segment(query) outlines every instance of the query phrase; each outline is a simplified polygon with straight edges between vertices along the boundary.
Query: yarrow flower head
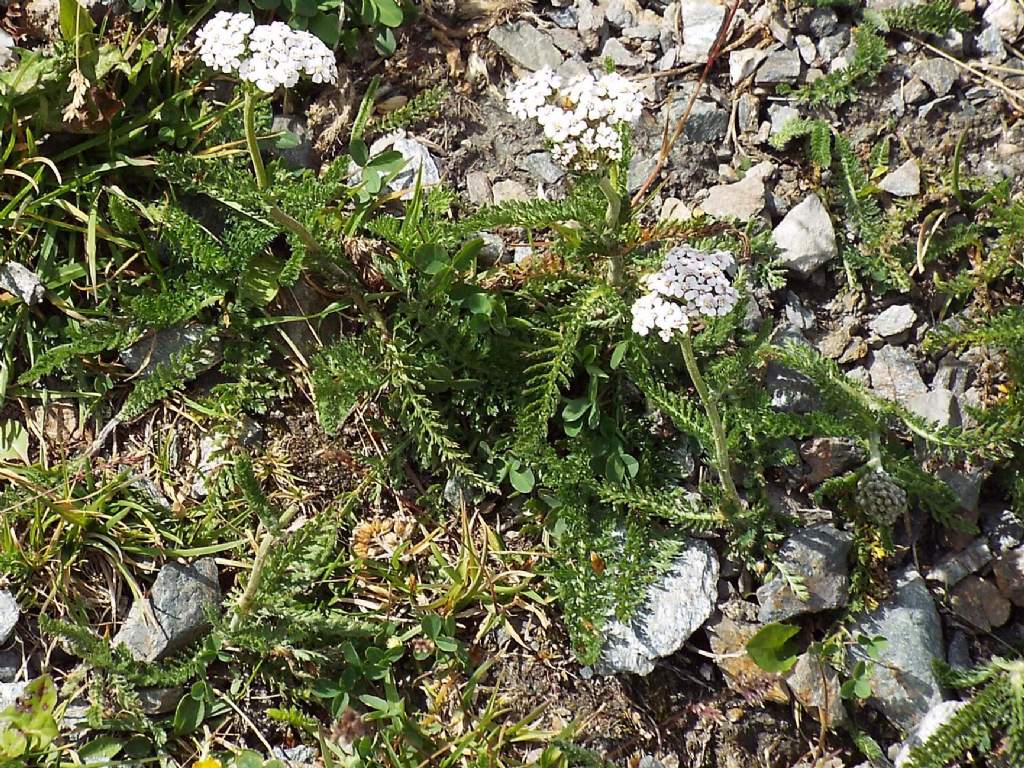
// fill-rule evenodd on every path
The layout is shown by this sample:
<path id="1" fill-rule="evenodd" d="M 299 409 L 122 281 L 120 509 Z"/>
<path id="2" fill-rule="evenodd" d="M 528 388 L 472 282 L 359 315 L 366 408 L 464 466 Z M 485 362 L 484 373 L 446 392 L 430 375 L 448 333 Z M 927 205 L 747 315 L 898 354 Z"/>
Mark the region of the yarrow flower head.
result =
<path id="1" fill-rule="evenodd" d="M 700 317 L 719 317 L 728 314 L 739 302 L 739 294 L 730 282 L 727 272 L 734 264 L 732 256 L 725 251 L 703 252 L 687 246 L 674 248 L 667 254 L 660 270 L 646 277 L 644 282 L 649 292 L 638 299 L 632 307 L 632 329 L 642 337 L 656 329 L 663 341 L 668 342 L 676 332 L 688 332 L 690 322 Z"/>
<path id="2" fill-rule="evenodd" d="M 337 81 L 338 71 L 333 53 L 322 41 L 308 32 L 295 30 L 280 21 L 258 26 L 248 14 L 221 11 L 214 15 L 197 34 L 200 58 L 208 67 L 227 74 L 234 74 L 265 92 L 271 93 L 279 87 L 292 88 L 304 75 L 316 83 L 333 83 Z"/>
<path id="3" fill-rule="evenodd" d="M 506 93 L 507 108 L 518 119 L 535 119 L 543 129 L 545 137 L 551 142 L 554 159 L 569 169 L 595 170 L 604 162 L 621 159 L 623 149 L 619 128 L 636 122 L 642 113 L 643 97 L 640 88 L 636 83 L 615 73 L 606 74 L 596 77 L 589 72 L 566 81 L 546 67 L 529 75 L 510 86 Z"/>

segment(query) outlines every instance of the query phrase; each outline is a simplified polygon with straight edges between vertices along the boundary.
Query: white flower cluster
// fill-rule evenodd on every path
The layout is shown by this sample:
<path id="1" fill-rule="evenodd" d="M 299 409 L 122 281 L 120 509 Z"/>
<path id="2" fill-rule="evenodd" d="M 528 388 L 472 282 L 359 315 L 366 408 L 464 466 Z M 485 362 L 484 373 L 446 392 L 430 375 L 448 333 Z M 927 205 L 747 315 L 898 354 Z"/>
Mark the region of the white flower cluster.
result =
<path id="1" fill-rule="evenodd" d="M 649 292 L 637 300 L 632 307 L 632 328 L 638 335 L 645 336 L 651 331 L 657 329 L 662 340 L 668 342 L 674 333 L 687 331 L 690 321 L 699 316 L 714 317 L 727 315 L 739 302 L 739 294 L 731 285 L 726 271 L 735 264 L 732 256 L 725 251 L 703 252 L 687 246 L 681 246 L 670 251 L 666 256 L 661 269 L 644 279 Z"/>
<path id="2" fill-rule="evenodd" d="M 519 119 L 535 119 L 543 129 L 545 136 L 551 142 L 554 158 L 565 167 L 589 170 L 597 169 L 603 161 L 620 159 L 623 145 L 618 130 L 620 125 L 635 123 L 641 115 L 643 98 L 639 85 L 615 73 L 596 76 L 590 73 L 576 77 L 566 83 L 550 69 L 545 68 L 525 77 L 509 87 L 506 93 L 507 106 L 510 112 Z"/>
<path id="3" fill-rule="evenodd" d="M 211 68 L 227 74 L 237 74 L 242 80 L 253 83 L 262 91 L 271 93 L 279 87 L 292 88 L 302 76 L 308 76 L 314 83 L 335 83 L 339 74 L 333 53 L 322 41 L 308 32 L 293 29 L 280 21 L 258 26 L 248 14 L 221 11 L 214 15 L 197 34 L 200 59 Z"/>

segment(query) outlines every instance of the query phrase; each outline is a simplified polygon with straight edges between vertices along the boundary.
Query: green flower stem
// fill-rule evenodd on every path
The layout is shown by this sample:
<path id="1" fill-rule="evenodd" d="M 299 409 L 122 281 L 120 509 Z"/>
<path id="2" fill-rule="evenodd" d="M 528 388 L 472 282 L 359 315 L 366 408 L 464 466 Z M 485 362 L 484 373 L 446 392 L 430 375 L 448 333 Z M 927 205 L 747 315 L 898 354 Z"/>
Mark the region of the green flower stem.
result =
<path id="1" fill-rule="evenodd" d="M 258 190 L 263 191 L 268 185 L 267 175 L 260 152 L 256 135 L 255 126 L 254 108 L 256 97 L 251 87 L 245 87 L 245 93 L 243 107 L 243 119 L 246 142 L 253 166 L 256 178 Z"/>
<path id="2" fill-rule="evenodd" d="M 708 387 L 701 374 L 695 357 L 691 339 L 688 333 L 683 333 L 681 344 L 685 365 L 711 424 L 715 450 L 714 462 L 730 505 L 735 510 L 740 510 L 742 506 L 731 472 L 726 436 L 717 406 L 712 398 Z"/>
<path id="3" fill-rule="evenodd" d="M 242 595 L 237 603 L 229 625 L 230 631 L 235 631 L 239 628 L 251 609 L 253 602 L 261 584 L 263 572 L 274 545 L 280 543 L 279 539 L 273 531 L 265 531 Z M 285 529 L 291 522 L 298 512 L 298 507 L 290 507 L 281 516 L 278 522 L 280 529 Z"/>

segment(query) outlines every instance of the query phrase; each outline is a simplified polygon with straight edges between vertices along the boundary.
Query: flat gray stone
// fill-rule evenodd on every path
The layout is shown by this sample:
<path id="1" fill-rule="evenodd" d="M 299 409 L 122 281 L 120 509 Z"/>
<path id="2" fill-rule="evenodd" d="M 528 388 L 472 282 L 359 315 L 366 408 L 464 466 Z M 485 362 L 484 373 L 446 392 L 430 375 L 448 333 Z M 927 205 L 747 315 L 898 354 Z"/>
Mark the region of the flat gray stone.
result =
<path id="1" fill-rule="evenodd" d="M 0 651 L 0 683 L 8 683 L 14 681 L 22 664 L 22 658 L 19 652 L 13 650 L 9 651 Z"/>
<path id="2" fill-rule="evenodd" d="M 562 56 L 549 36 L 525 21 L 520 20 L 493 27 L 488 33 L 488 37 L 510 61 L 523 68 L 534 71 L 546 68 L 557 69 L 562 62 Z"/>
<path id="3" fill-rule="evenodd" d="M 719 563 L 716 553 L 706 542 L 694 540 L 684 546 L 668 570 L 648 591 L 644 603 L 628 624 L 612 618 L 605 628 L 605 643 L 595 669 L 600 675 L 624 672 L 646 675 L 653 671 L 657 659 L 674 653 L 711 616 L 717 597 Z"/>
<path id="4" fill-rule="evenodd" d="M 482 171 L 474 171 L 466 175 L 466 188 L 469 201 L 475 205 L 489 205 L 492 201 L 492 188 L 490 180 L 487 174 Z"/>
<path id="5" fill-rule="evenodd" d="M 765 161 L 748 170 L 743 179 L 734 183 L 714 186 L 708 191 L 708 195 L 701 205 L 706 214 L 719 218 L 734 218 L 746 222 L 761 213 L 765 205 L 766 193 L 765 180 L 774 171 L 774 165 Z"/>
<path id="6" fill-rule="evenodd" d="M 994 559 L 987 537 L 977 537 L 966 548 L 959 552 L 950 553 L 940 560 L 928 573 L 928 579 L 939 582 L 948 589 L 954 586 L 967 576 L 980 570 L 990 563 Z"/>
<path id="7" fill-rule="evenodd" d="M 919 77 L 913 76 L 902 86 L 903 101 L 908 105 L 922 105 L 930 99 L 930 94 L 928 88 Z"/>
<path id="8" fill-rule="evenodd" d="M 612 26 L 621 29 L 629 27 L 633 25 L 636 19 L 640 15 L 641 10 L 637 0 L 609 0 L 605 5 L 605 17 Z"/>
<path id="9" fill-rule="evenodd" d="M 920 194 L 921 188 L 921 178 L 920 167 L 917 161 L 911 158 L 885 176 L 879 184 L 881 189 L 896 197 L 910 197 Z"/>
<path id="10" fill-rule="evenodd" d="M 407 137 L 402 133 L 381 137 L 369 147 L 370 157 L 389 150 L 398 151 L 405 160 L 405 165 L 387 184 L 387 188 L 392 192 L 404 191 L 401 197 L 402 201 L 412 199 L 417 180 L 424 189 L 437 185 L 440 181 L 440 173 L 435 160 L 425 145 Z"/>
<path id="11" fill-rule="evenodd" d="M 0 646 L 8 641 L 20 617 L 20 607 L 10 591 L 4 589 L 0 591 Z"/>
<path id="12" fill-rule="evenodd" d="M 850 646 L 846 661 L 850 670 L 860 661 L 872 665 L 871 683 L 873 696 L 868 700 L 894 724 L 905 731 L 912 731 L 931 708 L 943 701 L 944 697 L 932 666 L 934 659 L 944 657 L 942 624 L 931 595 L 919 573 L 911 568 L 894 575 L 895 592 L 887 602 L 875 609 L 855 617 L 849 628 L 852 637 L 862 634 L 871 637 L 881 635 L 889 641 L 882 651 L 879 662 L 874 662 L 859 645 Z"/>
<path id="13" fill-rule="evenodd" d="M 819 437 L 807 441 L 800 448 L 801 457 L 809 470 L 806 481 L 812 485 L 816 485 L 826 479 L 836 476 L 857 466 L 865 461 L 866 455 L 858 442 L 852 438 L 834 437 Z"/>
<path id="14" fill-rule="evenodd" d="M 1014 43 L 1024 30 L 1024 9 L 1017 0 L 991 0 L 983 15 L 983 19 L 986 23 L 994 26 L 999 30 L 1005 42 Z"/>
<path id="15" fill-rule="evenodd" d="M 810 35 L 816 39 L 824 38 L 834 33 L 838 24 L 838 15 L 833 8 L 823 7 L 812 10 L 807 19 L 807 28 Z"/>
<path id="16" fill-rule="evenodd" d="M 774 135 L 778 133 L 789 123 L 793 120 L 800 118 L 799 110 L 785 104 L 774 104 L 768 107 L 768 113 L 771 126 L 770 134 Z"/>
<path id="17" fill-rule="evenodd" d="M 30 681 L 22 681 L 24 682 L 4 683 L 0 683 L 0 712 L 9 708 L 16 704 L 18 699 L 24 692 Z"/>
<path id="18" fill-rule="evenodd" d="M 892 337 L 897 336 L 911 329 L 917 320 L 917 312 L 908 304 L 890 306 L 869 322 L 869 328 L 881 337 Z"/>
<path id="19" fill-rule="evenodd" d="M 137 661 L 152 662 L 182 649 L 194 640 L 209 627 L 207 612 L 218 610 L 221 598 L 217 567 L 213 558 L 203 558 L 190 565 L 171 562 L 161 568 L 154 583 L 149 597 L 134 602 L 121 629 L 112 641 L 113 645 L 124 645 Z"/>
<path id="20" fill-rule="evenodd" d="M 785 678 L 787 684 L 797 701 L 817 719 L 829 728 L 835 728 L 847 722 L 849 718 L 841 698 L 838 674 L 830 665 L 822 664 L 817 655 L 808 652 L 800 655 L 792 669 Z"/>
<path id="21" fill-rule="evenodd" d="M 791 575 L 801 579 L 808 594 L 807 600 L 799 599 L 785 578 L 777 576 L 757 590 L 757 597 L 760 604 L 758 619 L 763 623 L 782 621 L 794 616 L 839 608 L 847 604 L 849 583 L 847 560 L 852 543 L 852 535 L 825 523 L 808 528 L 793 535 L 783 544 L 778 553 L 778 560 Z"/>
<path id="22" fill-rule="evenodd" d="M 962 420 L 957 396 L 949 390 L 939 388 L 926 392 L 911 395 L 906 402 L 906 407 L 913 413 L 930 423 L 943 427 L 953 427 L 960 426 Z"/>
<path id="23" fill-rule="evenodd" d="M 705 0 L 682 0 L 681 9 L 682 45 L 679 51 L 679 61 L 686 63 L 702 62 L 706 60 L 716 40 L 726 14 L 725 5 Z"/>
<path id="24" fill-rule="evenodd" d="M 530 194 L 523 184 L 514 180 L 502 180 L 493 184 L 492 191 L 493 202 L 496 204 L 511 201 L 524 201 L 530 199 Z"/>
<path id="25" fill-rule="evenodd" d="M 186 347 L 197 343 L 210 329 L 197 323 L 162 329 L 119 352 L 119 361 L 134 374 L 139 374 L 143 377 L 151 375 L 159 364 L 167 362 Z M 199 353 L 200 365 L 199 372 L 213 367 L 221 360 L 222 352 L 220 344 L 216 339 L 212 339 Z"/>
<path id="26" fill-rule="evenodd" d="M 780 251 L 779 264 L 802 275 L 809 275 L 836 256 L 838 252 L 833 225 L 830 216 L 818 196 L 812 193 L 800 203 L 788 212 L 781 222 L 773 231 L 773 238 Z"/>
<path id="27" fill-rule="evenodd" d="M 769 54 L 758 68 L 755 77 L 755 83 L 760 84 L 793 83 L 799 78 L 802 67 L 801 57 L 797 48 L 774 51 Z"/>
<path id="28" fill-rule="evenodd" d="M 141 708 L 144 713 L 150 715 L 159 715 L 174 711 L 184 694 L 184 689 L 179 687 L 171 688 L 151 688 L 138 690 L 138 695 Z"/>
<path id="29" fill-rule="evenodd" d="M 642 66 L 645 62 L 643 58 L 639 57 L 623 45 L 619 39 L 615 38 L 609 38 L 605 43 L 601 53 L 601 59 L 608 58 L 618 66 L 628 68 L 633 68 Z"/>
<path id="30" fill-rule="evenodd" d="M 26 304 L 31 306 L 36 304 L 43 299 L 45 292 L 45 287 L 35 273 L 19 262 L 9 261 L 0 265 L 0 288 L 17 297 Z"/>
<path id="31" fill-rule="evenodd" d="M 997 26 L 990 24 L 986 24 L 982 30 L 975 38 L 975 45 L 978 52 L 982 57 L 998 63 L 1004 61 L 1007 55 L 1006 48 L 1002 34 Z"/>
<path id="32" fill-rule="evenodd" d="M 905 349 L 888 345 L 875 351 L 868 370 L 872 389 L 882 396 L 906 404 L 913 395 L 927 392 L 927 388 L 911 356 Z"/>
<path id="33" fill-rule="evenodd" d="M 916 62 L 911 68 L 911 72 L 922 80 L 932 91 L 936 97 L 942 97 L 948 94 L 957 80 L 959 73 L 955 64 L 944 58 L 931 58 Z"/>
<path id="34" fill-rule="evenodd" d="M 967 704 L 962 701 L 943 701 L 930 708 L 910 734 L 900 746 L 894 762 L 894 768 L 903 768 L 909 764 L 910 755 L 913 749 L 923 744 L 943 726 L 950 721 L 959 709 Z"/>
<path id="35" fill-rule="evenodd" d="M 829 65 L 838 58 L 843 51 L 850 45 L 850 31 L 847 26 L 834 33 L 821 38 L 816 45 L 818 55 L 823 65 Z"/>
<path id="36" fill-rule="evenodd" d="M 730 52 L 729 61 L 730 81 L 732 85 L 737 85 L 755 72 L 758 67 L 767 56 L 767 52 L 761 49 L 752 48 L 738 50 Z"/>
<path id="37" fill-rule="evenodd" d="M 684 129 L 684 136 L 688 141 L 696 143 L 706 143 L 713 142 L 723 139 L 727 133 L 730 114 L 728 110 L 720 107 L 717 103 L 705 100 L 697 100 L 694 104 L 688 121 Z"/>
<path id="38" fill-rule="evenodd" d="M 539 180 L 548 184 L 555 184 L 565 176 L 565 170 L 554 163 L 550 152 L 543 151 L 527 154 L 519 160 L 518 165 Z"/>
<path id="39" fill-rule="evenodd" d="M 1015 605 L 1024 607 L 1024 547 L 1019 547 L 1003 553 L 993 564 L 993 571 L 999 591 Z"/>

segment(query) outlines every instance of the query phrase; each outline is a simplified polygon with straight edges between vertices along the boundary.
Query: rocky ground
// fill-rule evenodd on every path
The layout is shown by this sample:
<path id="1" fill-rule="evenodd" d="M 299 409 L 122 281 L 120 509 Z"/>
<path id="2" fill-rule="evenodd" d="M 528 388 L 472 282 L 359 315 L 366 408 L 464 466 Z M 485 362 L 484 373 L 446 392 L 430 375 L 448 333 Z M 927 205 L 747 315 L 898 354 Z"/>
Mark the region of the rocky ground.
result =
<path id="1" fill-rule="evenodd" d="M 822 185 L 798 142 L 779 150 L 770 142 L 793 117 L 819 117 L 849 138 L 860 157 L 888 141 L 890 162 L 876 181 L 889 212 L 904 204 L 928 203 L 950 170 L 955 146 L 962 139 L 963 174 L 1019 188 L 1024 166 L 1024 58 L 1015 46 L 1024 29 L 1024 9 L 1014 0 L 963 0 L 959 6 L 977 22 L 974 30 L 941 38 L 894 34 L 882 73 L 839 110 L 800 103 L 786 91 L 844 67 L 853 59 L 852 35 L 865 10 L 843 4 L 781 7 L 758 3 L 563 0 L 503 8 L 428 5 L 394 57 L 378 67 L 388 94 L 402 100 L 440 82 L 450 88 L 443 114 L 390 143 L 422 168 L 424 184 L 443 179 L 471 205 L 564 195 L 566 180 L 535 126 L 511 118 L 502 105 L 501 87 L 519 74 L 547 67 L 567 76 L 607 62 L 643 83 L 648 105 L 636 137 L 628 187 L 639 191 L 655 166 L 665 129 L 680 117 L 695 89 L 698 99 L 651 195 L 649 221 L 705 215 L 768 228 L 790 277 L 784 288 L 761 296 L 750 324 L 773 320 L 777 336 L 812 346 L 874 392 L 941 426 L 967 426 L 1001 384 L 998 362 L 981 346 L 959 355 L 926 351 L 922 340 L 949 312 L 942 296 L 928 290 L 850 297 L 836 260 L 847 233 Z M 941 687 L 930 664 L 934 657 L 963 668 L 1024 642 L 1024 530 L 990 465 L 944 459 L 937 471 L 958 497 L 960 518 L 978 527 L 974 535 L 938 531 L 919 510 L 897 524 L 898 557 L 889 560 L 891 591 L 855 616 L 846 639 L 885 637 L 888 642 L 870 650 L 851 642 L 848 674 L 863 660 L 875 669 L 870 696 L 862 709 L 840 692 L 845 679 L 808 652 L 787 672 L 765 672 L 744 653 L 746 642 L 766 623 L 791 621 L 811 634 L 849 606 L 851 535 L 834 512 L 816 506 L 810 491 L 866 458 L 850 439 L 820 438 L 793 447 L 799 458 L 772 477 L 776 500 L 805 524 L 779 544 L 778 559 L 807 594 L 780 577 L 763 584 L 720 554 L 716 543 L 695 540 L 677 556 L 633 621 L 609 626 L 601 659 L 593 668 L 577 665 L 558 624 L 527 613 L 517 619 L 520 638 L 489 636 L 485 650 L 501 660 L 489 674 L 506 682 L 510 711 L 520 715 L 544 699 L 546 728 L 585 720 L 579 742 L 629 768 L 788 766 L 838 768 L 860 764 L 855 734 L 870 733 L 899 767 L 906 735 L 950 714 L 956 696 Z M 147 597 L 135 600 L 114 636 L 138 660 L 152 662 L 200 637 L 221 597 L 217 563 L 210 557 L 161 567 Z M 324 438 L 309 421 L 281 412 L 252 432 L 254 442 L 276 441 L 311 489 L 345 483 L 337 462 L 323 461 Z M 11 592 L 0 590 L 0 711 L 15 699 L 40 662 Z M 305 143 L 292 152 L 295 163 L 319 165 L 341 148 L 315 107 L 308 118 L 282 115 L 278 124 L 303 135 Z M 819 407 L 818 394 L 800 374 L 773 363 L 765 379 L 777 409 L 808 413 Z M 195 494 L 216 470 L 215 440 L 196 441 Z M 507 233 L 488 234 L 499 259 L 520 260 L 530 248 Z M 736 11 L 705 83 L 700 78 L 725 20 Z M 156 689 L 144 704 L 155 714 L 167 705 Z M 349 115 L 352 106 L 339 97 L 331 116 Z M 312 757 L 301 751 L 281 753 L 298 766 Z M 353 91 L 358 92 L 371 72 L 351 73 Z M 884 10 L 900 0 L 871 0 L 867 10 Z"/>

